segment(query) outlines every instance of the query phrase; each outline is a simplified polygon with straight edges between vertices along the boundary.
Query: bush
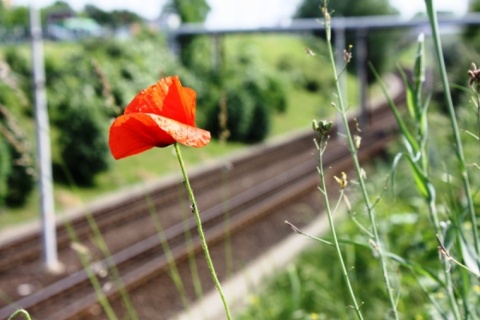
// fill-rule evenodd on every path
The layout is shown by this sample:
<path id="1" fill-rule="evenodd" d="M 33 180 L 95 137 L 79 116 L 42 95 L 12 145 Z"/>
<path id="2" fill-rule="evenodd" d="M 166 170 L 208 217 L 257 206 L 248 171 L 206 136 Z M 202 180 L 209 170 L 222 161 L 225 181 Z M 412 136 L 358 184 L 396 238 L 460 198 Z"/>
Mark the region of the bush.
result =
<path id="1" fill-rule="evenodd" d="M 31 73 L 31 65 L 27 56 L 26 52 L 19 50 L 15 47 L 8 47 L 4 53 L 4 58 L 6 62 L 11 68 L 14 72 L 21 76 L 26 78 L 30 77 Z"/>
<path id="2" fill-rule="evenodd" d="M 223 64 L 225 66 L 223 72 L 214 76 L 199 77 L 206 79 L 216 87 L 215 89 L 209 88 L 209 92 L 200 92 L 199 103 L 208 106 L 207 118 L 205 122 L 206 129 L 210 131 L 214 137 L 220 138 L 226 130 L 230 131 L 229 140 L 250 143 L 260 142 L 266 138 L 270 129 L 271 115 L 275 112 L 284 112 L 287 107 L 287 99 L 281 73 L 270 70 L 258 57 L 256 53 L 247 46 L 233 55 L 226 58 Z M 220 117 L 227 117 L 226 127 L 222 127 Z M 222 102 L 226 105 L 226 112 L 222 110 Z"/>
<path id="3" fill-rule="evenodd" d="M 101 101 L 93 98 L 85 100 L 81 95 L 75 95 L 70 100 L 70 105 L 65 111 L 62 118 L 59 122 L 59 128 L 61 133 L 58 139 L 60 154 L 66 173 L 72 178 L 74 183 L 85 186 L 93 185 L 95 175 L 100 172 L 108 169 L 110 156 L 107 140 L 108 122 L 98 108 Z"/>
<path id="4" fill-rule="evenodd" d="M 226 112 L 227 122 L 225 129 L 220 123 L 219 118 L 221 115 L 221 97 L 219 96 L 215 105 L 210 110 L 207 117 L 206 129 L 210 131 L 212 135 L 217 138 L 227 129 L 229 132 L 229 140 L 238 141 L 245 141 L 253 114 L 254 102 L 250 95 L 243 90 L 227 89 L 225 93 Z"/>
<path id="5" fill-rule="evenodd" d="M 246 142 L 250 143 L 254 143 L 263 141 L 269 133 L 270 129 L 271 110 L 268 105 L 262 104 L 256 104 L 254 107 L 253 112 L 247 133 L 245 139 Z"/>

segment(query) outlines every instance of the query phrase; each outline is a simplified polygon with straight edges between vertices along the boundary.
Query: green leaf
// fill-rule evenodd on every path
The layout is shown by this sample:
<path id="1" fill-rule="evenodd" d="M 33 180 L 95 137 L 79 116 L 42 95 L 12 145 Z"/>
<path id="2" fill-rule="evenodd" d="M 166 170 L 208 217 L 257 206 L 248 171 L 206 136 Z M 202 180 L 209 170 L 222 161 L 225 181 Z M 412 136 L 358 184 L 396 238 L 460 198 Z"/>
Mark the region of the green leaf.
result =
<path id="1" fill-rule="evenodd" d="M 405 104 L 406 102 L 407 109 L 411 118 L 415 118 L 417 113 L 417 109 L 415 95 L 414 89 L 408 79 L 404 71 L 399 67 L 398 69 L 406 87 L 406 99 Z"/>
<path id="2" fill-rule="evenodd" d="M 421 104 L 421 92 L 423 84 L 425 81 L 425 58 L 424 39 L 424 35 L 425 34 L 421 33 L 418 38 L 418 46 L 417 53 L 415 61 L 414 70 L 414 79 L 415 105 L 416 109 L 415 112 L 417 120 L 419 120 L 422 112 L 420 108 Z"/>
<path id="3" fill-rule="evenodd" d="M 371 63 L 369 63 L 370 68 L 376 79 L 380 85 L 381 89 L 385 96 L 394 115 L 398 125 L 410 148 L 412 153 L 411 152 L 412 158 L 419 150 L 419 146 L 417 142 L 412 135 L 408 129 L 400 115 L 400 114 L 396 105 L 389 95 L 386 88 L 385 83 L 381 79 L 379 75 Z"/>
<path id="4" fill-rule="evenodd" d="M 418 165 L 418 163 L 410 156 L 407 157 L 407 158 L 411 167 L 414 180 L 416 186 L 422 197 L 427 198 L 429 194 L 428 187 L 428 183 L 429 183 L 428 179 L 424 173 Z"/>

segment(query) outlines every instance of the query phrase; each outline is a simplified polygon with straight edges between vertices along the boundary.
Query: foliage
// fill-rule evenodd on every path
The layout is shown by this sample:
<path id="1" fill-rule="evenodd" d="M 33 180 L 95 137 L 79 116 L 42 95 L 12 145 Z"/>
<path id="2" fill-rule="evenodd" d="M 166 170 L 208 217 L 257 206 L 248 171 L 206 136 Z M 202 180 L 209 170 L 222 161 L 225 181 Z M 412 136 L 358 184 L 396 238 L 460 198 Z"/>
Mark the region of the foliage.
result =
<path id="1" fill-rule="evenodd" d="M 31 74 L 31 64 L 28 58 L 24 52 L 19 52 L 16 48 L 12 46 L 13 47 L 7 47 L 4 52 L 4 60 L 9 66 L 12 71 L 16 73 L 16 75 L 21 77 L 25 79 L 29 78 Z"/>
<path id="2" fill-rule="evenodd" d="M 100 24 L 104 26 L 108 26 L 113 28 L 117 28 L 135 23 L 142 23 L 143 19 L 135 13 L 127 10 L 114 10 L 110 12 L 105 11 L 91 4 L 86 4 L 82 14 L 93 19 Z"/>
<path id="3" fill-rule="evenodd" d="M 210 6 L 208 5 L 207 1 L 203 0 L 170 0 L 170 2 L 165 5 L 164 10 L 166 12 L 174 12 L 178 14 L 180 18 L 183 23 L 191 23 L 204 22 L 210 10 Z"/>
<path id="4" fill-rule="evenodd" d="M 3 3 L 0 8 L 0 26 L 4 28 L 9 29 L 16 27 L 22 27 L 26 30 L 29 24 L 29 11 L 28 7 L 24 6 L 16 6 L 9 8 L 5 8 Z"/>
<path id="5" fill-rule="evenodd" d="M 1 169 L 6 175 L 7 190 L 4 196 L 5 203 L 10 206 L 20 206 L 25 203 L 34 186 L 34 166 L 31 154 L 31 148 L 26 138 L 25 133 L 14 119 L 11 112 L 4 106 L 0 105 L 0 132 L 3 138 L 0 144 L 3 144 L 1 152 L 3 160 L 10 161 L 6 164 L 2 165 Z"/>
<path id="6" fill-rule="evenodd" d="M 163 10 L 165 12 L 172 12 L 178 14 L 182 23 L 199 23 L 204 22 L 210 10 L 208 3 L 204 0 L 170 0 L 165 6 Z M 193 60 L 198 54 L 199 46 L 204 45 L 205 37 L 189 35 L 185 35 L 178 38 L 177 40 L 180 46 L 180 57 L 183 64 L 188 67 L 195 67 L 195 64 Z"/>
<path id="7" fill-rule="evenodd" d="M 29 69 L 29 63 L 25 56 L 23 51 L 12 48 L 7 48 L 4 52 L 4 57 L 5 61 L 0 61 L 3 70 L 2 77 L 0 84 L 0 134 L 2 137 L 1 145 L 2 161 L 8 161 L 8 163 L 2 165 L 3 180 L 0 184 L 5 182 L 7 186 L 6 192 L 3 196 L 3 202 L 10 206 L 17 207 L 22 206 L 27 200 L 34 187 L 34 166 L 32 158 L 32 145 L 25 130 L 29 125 L 19 125 L 20 121 L 18 119 L 23 115 L 32 116 L 30 97 L 30 90 L 31 86 L 28 81 Z M 27 90 L 28 94 L 24 94 Z"/>
<path id="8" fill-rule="evenodd" d="M 8 177 L 10 173 L 11 169 L 11 165 L 12 163 L 10 158 L 10 154 L 6 143 L 3 138 L 0 138 L 0 206 L 4 204 L 8 191 Z"/>
<path id="9" fill-rule="evenodd" d="M 445 64 L 448 70 L 450 82 L 456 86 L 451 89 L 451 94 L 454 104 L 458 105 L 463 103 L 465 99 L 465 95 L 464 93 L 468 86 L 468 78 L 465 71 L 470 67 L 470 64 L 478 59 L 478 54 L 473 44 L 474 42 L 470 44 L 463 42 L 458 35 L 453 35 L 448 37 L 444 37 L 442 46 L 443 50 Z M 444 93 L 440 86 L 434 86 L 433 89 L 434 101 L 442 101 L 444 97 Z M 439 110 L 447 114 L 448 112 L 445 104 L 439 104 Z M 438 75 L 435 69 L 434 72 Z"/>
<path id="10" fill-rule="evenodd" d="M 34 188 L 35 184 L 34 168 L 30 153 L 30 150 L 18 150 L 14 147 L 10 145 L 12 167 L 8 179 L 8 192 L 6 198 L 6 204 L 12 207 L 18 207 L 24 205 Z M 18 143 L 26 143 L 23 139 Z"/>
<path id="11" fill-rule="evenodd" d="M 60 19 L 66 17 L 71 17 L 76 15 L 76 11 L 70 6 L 68 2 L 59 0 L 57 0 L 51 4 L 41 9 L 41 18 L 42 24 L 46 24 L 47 22 L 54 21 L 60 18 Z"/>
<path id="12" fill-rule="evenodd" d="M 92 95 L 84 94 L 75 94 L 70 97 L 70 104 L 62 114 L 61 118 L 58 122 L 58 126 L 61 132 L 58 141 L 62 162 L 68 170 L 67 174 L 73 178 L 74 182 L 80 185 L 92 185 L 96 174 L 108 169 L 110 157 L 106 136 L 108 129 L 105 117 L 100 113 L 99 106 L 103 103 Z"/>
<path id="13" fill-rule="evenodd" d="M 209 106 L 205 126 L 211 132 L 214 137 L 220 137 L 228 130 L 228 139 L 232 141 L 239 141 L 251 143 L 262 141 L 269 134 L 271 117 L 274 112 L 285 112 L 287 102 L 285 92 L 285 85 L 279 72 L 266 68 L 257 53 L 245 47 L 234 54 L 224 58 L 221 74 L 211 76 L 217 85 L 217 89 L 211 91 L 205 96 L 200 96 L 199 103 Z M 226 123 L 222 124 L 221 117 L 226 118 Z"/>
<path id="14" fill-rule="evenodd" d="M 477 44 L 477 47 L 479 43 L 478 38 L 479 38 L 478 25 L 467 25 L 464 30 L 464 38 L 469 42 L 473 42 Z M 480 1 L 478 0 L 472 0 L 470 1 L 469 2 L 469 7 L 468 12 L 476 12 L 476 13 L 480 12 Z"/>
<path id="15" fill-rule="evenodd" d="M 213 107 L 211 107 L 207 116 L 206 129 L 210 131 L 213 137 L 219 138 L 225 130 L 228 130 L 228 139 L 234 141 L 241 141 L 245 139 L 251 119 L 252 112 L 254 108 L 254 103 L 250 96 L 243 90 L 237 90 L 237 86 L 235 89 L 227 89 L 220 95 L 215 96 L 213 100 Z M 223 126 L 219 118 L 222 117 L 222 112 L 228 121 Z M 221 103 L 225 103 L 224 107 Z"/>

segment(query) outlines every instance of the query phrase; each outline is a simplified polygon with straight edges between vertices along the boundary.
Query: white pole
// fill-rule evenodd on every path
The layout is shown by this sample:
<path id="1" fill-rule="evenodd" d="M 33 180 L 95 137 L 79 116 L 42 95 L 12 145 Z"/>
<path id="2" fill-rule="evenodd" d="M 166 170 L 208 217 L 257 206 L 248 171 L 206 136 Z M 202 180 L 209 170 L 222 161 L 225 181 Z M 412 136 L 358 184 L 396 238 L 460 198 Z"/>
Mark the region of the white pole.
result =
<path id="1" fill-rule="evenodd" d="M 36 127 L 39 179 L 40 200 L 42 227 L 42 238 L 43 260 L 46 270 L 50 272 L 57 272 L 61 271 L 61 266 L 58 261 L 57 252 L 56 233 L 55 214 L 52 179 L 51 156 L 50 143 L 49 124 L 45 86 L 45 81 L 44 58 L 39 10 L 31 6 L 30 11 L 31 34 L 32 40 L 32 50 L 34 89 Z"/>

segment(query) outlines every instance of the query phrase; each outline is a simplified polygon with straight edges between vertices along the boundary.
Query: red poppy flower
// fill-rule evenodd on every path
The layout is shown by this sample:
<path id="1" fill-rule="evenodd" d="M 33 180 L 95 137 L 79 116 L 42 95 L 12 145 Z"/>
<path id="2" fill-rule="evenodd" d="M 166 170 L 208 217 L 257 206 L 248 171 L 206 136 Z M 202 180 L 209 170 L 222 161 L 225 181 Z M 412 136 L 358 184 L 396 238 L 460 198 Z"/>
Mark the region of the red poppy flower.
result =
<path id="1" fill-rule="evenodd" d="M 163 79 L 139 93 L 126 108 L 123 115 L 116 118 L 111 126 L 109 136 L 109 144 L 111 152 L 115 159 L 119 159 L 140 153 L 154 147 L 165 147 L 177 142 L 187 146 L 204 147 L 210 140 L 210 133 L 195 126 L 195 116 L 196 94 L 194 90 L 182 86 L 177 75 Z"/>

